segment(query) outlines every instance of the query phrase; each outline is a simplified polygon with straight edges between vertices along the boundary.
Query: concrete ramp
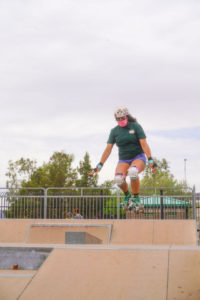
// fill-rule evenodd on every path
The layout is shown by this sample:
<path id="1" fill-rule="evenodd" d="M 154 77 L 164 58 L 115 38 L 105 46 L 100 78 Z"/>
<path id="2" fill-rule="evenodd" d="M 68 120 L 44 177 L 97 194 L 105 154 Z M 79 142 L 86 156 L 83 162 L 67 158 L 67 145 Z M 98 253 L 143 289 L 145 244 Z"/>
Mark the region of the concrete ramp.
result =
<path id="1" fill-rule="evenodd" d="M 0 243 L 24 243 L 29 225 L 34 222 L 33 220 L 7 219 L 1 219 L 0 222 Z"/>
<path id="2" fill-rule="evenodd" d="M 172 250 L 169 252 L 168 283 L 168 291 L 167 295 L 169 300 L 173 299 L 182 300 L 200 300 L 200 247 L 192 249 L 182 249 Z"/>
<path id="3" fill-rule="evenodd" d="M 5 270 L 4 264 L 0 270 L 0 300 L 39 300 L 56 300 L 60 299 L 81 300 L 170 300 L 200 300 L 200 249 L 197 245 L 197 234 L 195 221 L 191 220 L 109 220 L 0 220 L 0 240 L 2 251 L 0 251 L 0 259 L 9 258 L 6 268 L 10 266 L 10 259 L 6 247 L 12 247 L 20 253 L 24 251 L 32 252 L 36 247 L 39 253 L 41 248 L 48 249 L 48 255 L 38 270 L 22 270 L 27 267 L 30 259 L 36 257 L 31 253 L 27 253 L 27 261 L 23 260 L 24 265 L 20 263 L 21 256 L 17 255 L 11 265 L 16 262 L 20 264 L 20 270 Z M 74 245 L 69 243 L 70 238 L 74 238 L 75 234 L 78 238 L 79 245 Z"/>
<path id="4" fill-rule="evenodd" d="M 41 299 L 45 300 L 54 299 L 86 300 L 137 299 L 144 299 L 165 300 L 166 291 L 167 273 L 166 271 L 168 262 L 167 255 L 167 251 L 140 251 L 124 250 L 126 251 L 110 250 L 55 250 L 40 271 L 27 288 L 20 298 L 20 300 L 35 300 Z"/>
<path id="5" fill-rule="evenodd" d="M 133 249 L 113 247 L 109 249 L 55 249 L 22 294 L 19 300 L 34 300 L 38 299 L 49 300 L 66 299 L 75 300 L 79 299 L 84 300 L 108 300 L 112 299 L 119 300 L 129 299 L 140 300 L 187 300 L 189 299 L 200 300 L 200 250 L 188 249 L 182 250 L 166 248 L 159 249 L 153 248 L 145 249 L 144 247 Z"/>
<path id="6" fill-rule="evenodd" d="M 19 270 L 15 271 L 11 270 L 0 270 L 0 299 L 3 300 L 16 300 L 31 281 L 34 276 L 36 272 L 35 271 Z"/>
<path id="7" fill-rule="evenodd" d="M 193 220 L 11 220 L 4 220 L 4 219 L 0 221 L 0 243 L 8 243 L 49 244 L 65 244 L 65 235 L 66 231 L 70 231 L 85 232 L 91 235 L 96 239 L 100 239 L 102 244 L 121 245 L 168 245 L 197 246 L 197 233 L 196 222 Z"/>
<path id="8" fill-rule="evenodd" d="M 192 245 L 196 246 L 198 244 L 197 235 L 197 228 L 196 221 L 192 220 L 156 220 L 155 222 L 154 220 L 154 225 L 153 244 L 156 245 L 175 245 L 188 246 Z"/>
<path id="9" fill-rule="evenodd" d="M 136 245 L 180 245 L 184 246 L 197 245 L 197 233 L 196 222 L 193 220 L 121 220 L 119 221 L 114 221 L 111 240 L 111 244 Z"/>

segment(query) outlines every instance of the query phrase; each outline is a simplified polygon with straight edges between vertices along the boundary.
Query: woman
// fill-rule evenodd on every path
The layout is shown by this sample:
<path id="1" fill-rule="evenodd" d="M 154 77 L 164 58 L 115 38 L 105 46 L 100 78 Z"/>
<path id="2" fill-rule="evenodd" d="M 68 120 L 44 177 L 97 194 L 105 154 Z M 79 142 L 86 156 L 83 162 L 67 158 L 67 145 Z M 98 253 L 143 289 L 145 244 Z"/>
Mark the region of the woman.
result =
<path id="1" fill-rule="evenodd" d="M 107 143 L 107 146 L 102 155 L 100 162 L 88 175 L 92 175 L 100 171 L 103 165 L 108 158 L 110 154 L 115 143 L 119 149 L 119 161 L 116 168 L 114 181 L 120 188 L 124 192 L 125 196 L 124 201 L 121 205 L 122 207 L 127 208 L 138 207 L 140 203 L 139 193 L 140 187 L 138 174 L 142 172 L 145 168 L 146 162 L 146 156 L 151 167 L 153 172 L 155 171 L 157 166 L 151 156 L 151 151 L 148 145 L 146 140 L 146 136 L 141 126 L 137 122 L 137 120 L 130 115 L 126 107 L 118 107 L 115 112 L 114 115 L 118 125 L 111 130 Z M 133 196 L 130 194 L 126 180 L 127 174 L 130 178 L 132 192 Z"/>

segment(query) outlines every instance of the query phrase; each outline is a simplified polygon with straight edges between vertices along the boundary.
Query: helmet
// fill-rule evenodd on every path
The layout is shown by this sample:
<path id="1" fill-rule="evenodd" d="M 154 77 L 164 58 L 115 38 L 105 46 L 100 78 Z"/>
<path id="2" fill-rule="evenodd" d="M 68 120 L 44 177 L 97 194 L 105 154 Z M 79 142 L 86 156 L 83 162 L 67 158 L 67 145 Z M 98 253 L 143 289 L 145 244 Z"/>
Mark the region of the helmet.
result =
<path id="1" fill-rule="evenodd" d="M 127 108 L 122 106 L 119 107 L 115 110 L 114 115 L 116 119 L 119 118 L 127 116 L 129 113 Z"/>

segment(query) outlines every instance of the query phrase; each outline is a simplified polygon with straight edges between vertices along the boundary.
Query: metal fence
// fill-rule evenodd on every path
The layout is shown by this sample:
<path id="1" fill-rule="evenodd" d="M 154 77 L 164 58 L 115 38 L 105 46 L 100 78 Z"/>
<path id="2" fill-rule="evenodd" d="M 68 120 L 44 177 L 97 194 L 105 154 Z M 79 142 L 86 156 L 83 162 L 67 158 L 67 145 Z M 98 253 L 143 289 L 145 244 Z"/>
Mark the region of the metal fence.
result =
<path id="1" fill-rule="evenodd" d="M 128 219 L 132 218 L 139 219 L 195 219 L 199 220 L 200 214 L 200 210 L 199 203 L 196 199 L 195 189 L 179 192 L 173 189 L 167 188 L 150 188 L 141 190 L 141 203 L 144 209 L 139 211 L 129 210 L 126 211 L 120 208 L 120 203 L 123 202 L 124 196 L 118 189 L 100 188 L 27 188 L 12 190 L 0 189 L 0 218 L 37 219 L 64 219 L 68 217 L 88 219 Z"/>

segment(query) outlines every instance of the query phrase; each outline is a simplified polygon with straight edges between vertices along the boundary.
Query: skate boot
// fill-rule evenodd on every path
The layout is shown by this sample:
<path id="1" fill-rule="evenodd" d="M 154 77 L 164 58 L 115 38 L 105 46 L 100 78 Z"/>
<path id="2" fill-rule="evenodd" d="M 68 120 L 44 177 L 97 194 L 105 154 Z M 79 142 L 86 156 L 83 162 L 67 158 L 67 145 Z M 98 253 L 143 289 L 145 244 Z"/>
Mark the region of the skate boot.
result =
<path id="1" fill-rule="evenodd" d="M 131 197 L 132 203 L 132 209 L 134 209 L 136 213 L 142 213 L 144 210 L 144 206 L 141 202 L 139 197 L 133 197 L 132 199 Z"/>
<path id="2" fill-rule="evenodd" d="M 128 208 L 130 199 L 132 195 L 130 193 L 126 195 L 123 202 L 121 204 L 120 202 L 120 207 L 124 209 L 125 210 Z"/>
<path id="3" fill-rule="evenodd" d="M 132 201 L 132 199 L 129 200 L 128 209 L 129 211 L 134 210 L 135 211 L 136 210 L 136 206 L 135 202 Z"/>

